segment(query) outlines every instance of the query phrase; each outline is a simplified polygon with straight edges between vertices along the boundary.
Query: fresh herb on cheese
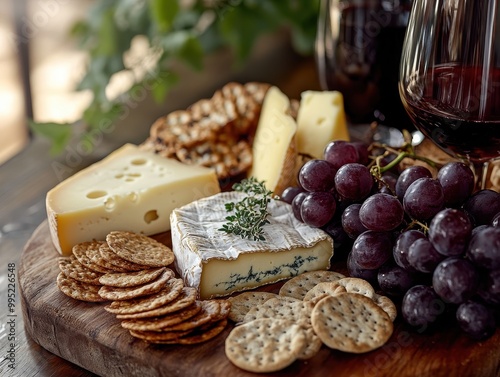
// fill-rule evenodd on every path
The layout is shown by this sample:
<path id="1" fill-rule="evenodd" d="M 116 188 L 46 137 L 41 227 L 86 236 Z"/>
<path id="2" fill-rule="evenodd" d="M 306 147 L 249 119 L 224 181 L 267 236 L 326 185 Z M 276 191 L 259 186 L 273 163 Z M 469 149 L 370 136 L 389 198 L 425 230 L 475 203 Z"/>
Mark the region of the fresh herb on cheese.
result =
<path id="1" fill-rule="evenodd" d="M 272 192 L 266 188 L 264 181 L 260 182 L 253 176 L 247 179 L 243 179 L 240 183 L 233 184 L 233 190 L 246 193 L 248 195 L 237 203 L 231 202 L 225 204 L 226 211 L 235 213 L 226 217 L 228 223 L 223 225 L 219 230 L 241 236 L 243 238 L 254 240 L 265 240 L 262 227 L 270 222 L 267 219 L 269 214 L 267 207 L 272 197 Z"/>

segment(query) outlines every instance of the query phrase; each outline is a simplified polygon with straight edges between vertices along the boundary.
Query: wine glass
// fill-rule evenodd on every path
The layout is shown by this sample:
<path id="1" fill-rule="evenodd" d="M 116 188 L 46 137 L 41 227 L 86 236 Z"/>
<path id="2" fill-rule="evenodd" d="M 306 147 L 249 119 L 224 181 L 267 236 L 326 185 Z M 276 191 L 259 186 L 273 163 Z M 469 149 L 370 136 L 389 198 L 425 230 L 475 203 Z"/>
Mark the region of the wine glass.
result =
<path id="1" fill-rule="evenodd" d="M 500 158 L 500 5 L 497 0 L 420 0 L 413 2 L 404 42 L 401 60 L 399 88 L 402 103 L 416 127 L 420 130 L 439 147 L 452 156 L 469 161 L 475 168 L 480 188 L 484 188 L 488 161 Z"/>

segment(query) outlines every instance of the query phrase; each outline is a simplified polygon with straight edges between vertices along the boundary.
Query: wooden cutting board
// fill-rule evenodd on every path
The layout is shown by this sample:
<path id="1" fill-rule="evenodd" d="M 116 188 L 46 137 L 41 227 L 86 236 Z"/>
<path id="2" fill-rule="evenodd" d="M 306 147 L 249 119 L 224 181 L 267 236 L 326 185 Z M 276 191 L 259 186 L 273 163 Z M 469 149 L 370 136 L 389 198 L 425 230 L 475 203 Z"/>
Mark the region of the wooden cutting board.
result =
<path id="1" fill-rule="evenodd" d="M 202 344 L 189 346 L 150 345 L 129 335 L 114 316 L 103 309 L 104 304 L 93 304 L 76 301 L 62 294 L 56 286 L 56 277 L 59 272 L 57 261 L 58 255 L 51 242 L 47 222 L 43 222 L 36 230 L 23 251 L 19 271 L 20 294 L 26 331 L 34 341 L 49 351 L 94 373 L 104 376 L 229 376 L 234 377 L 255 376 L 236 367 L 226 358 L 224 351 L 224 341 L 231 329 L 232 325 L 216 338 Z M 333 351 L 324 346 L 316 356 L 306 361 L 297 361 L 282 371 L 270 374 L 274 376 L 289 376 L 382 377 L 387 376 L 410 377 L 456 377 L 461 376 L 500 377 L 500 329 L 486 342 L 473 341 L 462 335 L 454 324 L 443 325 L 432 333 L 419 333 L 396 320 L 395 332 L 385 346 L 369 353 L 358 355 Z M 155 237 L 169 245 L 169 234 L 164 234 Z M 271 290 L 279 288 L 279 284 L 266 289 Z"/>

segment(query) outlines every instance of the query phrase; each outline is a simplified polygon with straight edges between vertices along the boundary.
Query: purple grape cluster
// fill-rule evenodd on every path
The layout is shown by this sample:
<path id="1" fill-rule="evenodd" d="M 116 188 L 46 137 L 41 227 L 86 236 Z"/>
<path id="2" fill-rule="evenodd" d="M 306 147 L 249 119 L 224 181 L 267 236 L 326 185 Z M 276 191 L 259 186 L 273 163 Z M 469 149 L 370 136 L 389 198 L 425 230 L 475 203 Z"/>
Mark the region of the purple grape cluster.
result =
<path id="1" fill-rule="evenodd" d="M 281 198 L 290 204 L 297 219 L 311 226 L 322 228 L 332 236 L 337 250 L 345 250 L 348 271 L 350 276 L 366 279 L 383 292 L 401 303 L 400 311 L 405 322 L 413 326 L 429 326 L 452 311 L 460 328 L 473 339 L 486 339 L 494 333 L 500 321 L 500 193 L 487 189 L 474 192 L 474 174 L 465 163 L 451 162 L 441 167 L 435 179 L 429 170 L 422 166 L 411 166 L 396 174 L 392 171 L 376 178 L 369 168 L 368 147 L 360 143 L 333 141 L 326 148 L 322 159 L 309 160 L 300 170 L 298 176 L 299 186 L 286 189 Z"/>

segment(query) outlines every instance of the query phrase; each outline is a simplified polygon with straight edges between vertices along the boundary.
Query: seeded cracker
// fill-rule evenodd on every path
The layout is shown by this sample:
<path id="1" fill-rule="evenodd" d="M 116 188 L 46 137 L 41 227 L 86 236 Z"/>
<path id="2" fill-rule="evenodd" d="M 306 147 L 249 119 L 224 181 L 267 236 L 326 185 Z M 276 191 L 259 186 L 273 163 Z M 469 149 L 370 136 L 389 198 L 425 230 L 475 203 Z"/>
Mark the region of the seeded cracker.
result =
<path id="1" fill-rule="evenodd" d="M 192 330 L 203 325 L 208 323 L 220 313 L 220 304 L 218 300 L 200 300 L 201 309 L 196 315 L 180 323 L 164 328 L 170 331 L 183 331 Z"/>
<path id="2" fill-rule="evenodd" d="M 252 292 L 244 292 L 232 297 L 228 299 L 231 303 L 231 307 L 229 315 L 229 319 L 235 322 L 242 322 L 245 316 L 249 310 L 262 304 L 266 301 L 277 296 L 275 293 L 258 291 Z"/>
<path id="3" fill-rule="evenodd" d="M 127 261 L 116 254 L 113 250 L 109 248 L 109 245 L 105 242 L 99 247 L 99 251 L 103 259 L 104 259 L 113 265 L 124 269 L 128 271 L 136 271 L 143 270 L 146 266 Z"/>
<path id="4" fill-rule="evenodd" d="M 156 343 L 171 344 L 189 345 L 201 343 L 209 340 L 220 334 L 227 326 L 227 318 L 219 321 L 208 324 L 206 327 L 202 327 L 191 332 L 178 338 L 174 341 L 158 342 Z"/>
<path id="5" fill-rule="evenodd" d="M 103 285 L 115 287 L 132 287 L 152 282 L 160 276 L 163 272 L 167 272 L 170 278 L 174 276 L 174 272 L 170 269 L 166 269 L 165 267 L 148 269 L 139 271 L 119 273 L 108 273 L 103 275 L 99 278 L 99 282 Z"/>
<path id="6" fill-rule="evenodd" d="M 92 241 L 90 242 L 86 242 L 80 243 L 76 245 L 72 248 L 72 252 L 78 261 L 86 267 L 94 271 L 102 273 L 113 272 L 113 270 L 100 266 L 91 261 L 91 260 L 87 255 L 87 249 L 99 249 L 100 246 L 106 242 L 102 241 Z"/>
<path id="7" fill-rule="evenodd" d="M 170 265 L 174 260 L 174 255 L 171 249 L 165 245 L 149 237 L 142 235 L 130 232 L 113 231 L 107 235 L 106 240 L 110 248 L 121 257 L 131 262 L 152 267 L 162 267 Z"/>
<path id="8" fill-rule="evenodd" d="M 238 367 L 247 371 L 261 373 L 278 371 L 292 364 L 306 345 L 306 338 L 300 326 L 293 323 L 293 321 L 284 319 L 262 318 L 235 327 L 227 337 L 225 343 L 225 353 L 229 360 Z"/>
<path id="9" fill-rule="evenodd" d="M 106 301 L 97 293 L 100 287 L 96 285 L 88 284 L 81 282 L 66 276 L 63 272 L 60 272 L 57 277 L 56 283 L 61 292 L 70 297 L 77 300 L 91 302 L 101 302 Z"/>
<path id="10" fill-rule="evenodd" d="M 325 281 L 337 281 L 346 276 L 337 272 L 330 271 L 321 270 L 315 271 L 307 272 L 292 278 L 283 284 L 279 292 L 279 295 L 293 297 L 302 300 L 307 292 L 314 287 L 317 283 Z"/>
<path id="11" fill-rule="evenodd" d="M 165 285 L 172 275 L 168 271 L 164 271 L 160 277 L 153 281 L 149 283 L 138 286 L 132 287 L 116 287 L 102 286 L 99 291 L 99 294 L 104 298 L 108 300 L 126 300 L 134 298 L 146 296 L 157 292 L 161 290 Z"/>
<path id="12" fill-rule="evenodd" d="M 383 346 L 392 334 L 393 330 L 393 324 L 387 313 L 380 308 L 372 299 L 356 293 L 344 293 L 339 295 L 326 297 L 319 301 L 314 308 L 312 312 L 311 319 L 312 325 L 318 337 L 322 340 L 324 344 L 331 348 L 346 352 L 357 353 L 362 353 L 367 352 Z"/>
<path id="13" fill-rule="evenodd" d="M 183 308 L 193 303 L 196 299 L 196 289 L 189 287 L 184 287 L 181 279 L 171 279 L 166 283 L 167 287 L 155 294 L 138 299 L 121 301 L 114 301 L 104 309 L 117 315 L 117 318 L 121 319 L 144 318 L 167 314 Z"/>
<path id="14" fill-rule="evenodd" d="M 158 317 L 143 319 L 134 319 L 126 320 L 122 321 L 122 327 L 129 330 L 148 331 L 158 331 L 163 329 L 174 325 L 184 321 L 196 315 L 200 311 L 202 307 L 199 301 L 197 301 L 185 309 L 173 313 Z"/>
<path id="15" fill-rule="evenodd" d="M 92 270 L 82 265 L 73 255 L 69 257 L 59 257 L 58 260 L 59 269 L 68 277 L 72 278 L 81 282 L 96 285 L 100 285 L 99 279 L 103 274 Z"/>
<path id="16" fill-rule="evenodd" d="M 100 252 L 100 248 L 106 243 L 104 242 L 100 242 L 94 247 L 90 247 L 86 249 L 85 253 L 92 263 L 96 265 L 106 269 L 113 272 L 125 272 L 128 271 L 124 268 L 114 265 L 103 258 Z"/>

